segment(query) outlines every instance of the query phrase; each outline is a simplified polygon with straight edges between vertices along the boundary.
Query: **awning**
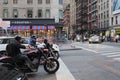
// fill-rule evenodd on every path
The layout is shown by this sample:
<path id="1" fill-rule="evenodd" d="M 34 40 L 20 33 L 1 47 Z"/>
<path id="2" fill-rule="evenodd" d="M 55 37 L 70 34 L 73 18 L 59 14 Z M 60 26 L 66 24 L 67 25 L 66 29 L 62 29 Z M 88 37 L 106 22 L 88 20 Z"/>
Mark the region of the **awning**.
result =
<path id="1" fill-rule="evenodd" d="M 46 26 L 32 26 L 32 29 L 35 30 L 46 30 Z"/>
<path id="2" fill-rule="evenodd" d="M 9 30 L 29 30 L 30 28 L 30 26 L 11 26 Z M 35 30 L 47 30 L 47 27 L 45 26 L 32 26 L 32 29 Z M 55 26 L 48 26 L 48 30 L 55 30 Z"/>
<path id="3" fill-rule="evenodd" d="M 55 28 L 55 26 L 48 26 L 48 30 L 54 30 Z"/>
<path id="4" fill-rule="evenodd" d="M 30 26 L 11 26 L 10 30 L 29 30 L 30 28 Z"/>

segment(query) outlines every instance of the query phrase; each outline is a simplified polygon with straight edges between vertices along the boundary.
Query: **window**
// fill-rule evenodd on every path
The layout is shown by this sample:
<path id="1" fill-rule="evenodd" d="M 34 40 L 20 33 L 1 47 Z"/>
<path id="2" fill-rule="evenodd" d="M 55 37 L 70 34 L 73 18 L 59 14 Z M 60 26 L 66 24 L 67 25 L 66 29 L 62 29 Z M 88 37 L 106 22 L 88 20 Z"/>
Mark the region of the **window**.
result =
<path id="1" fill-rule="evenodd" d="M 13 9 L 13 17 L 16 18 L 18 17 L 18 10 L 17 9 Z"/>
<path id="2" fill-rule="evenodd" d="M 42 0 L 38 0 L 38 4 L 42 4 Z"/>
<path id="3" fill-rule="evenodd" d="M 63 0 L 59 0 L 59 4 L 63 4 Z"/>
<path id="4" fill-rule="evenodd" d="M 38 17 L 41 18 L 42 16 L 42 10 L 40 8 L 38 11 Z"/>
<path id="5" fill-rule="evenodd" d="M 112 26 L 113 24 L 113 18 L 112 16 L 111 20 Z"/>
<path id="6" fill-rule="evenodd" d="M 118 16 L 114 17 L 116 18 L 116 24 L 118 24 Z"/>
<path id="7" fill-rule="evenodd" d="M 8 0 L 3 0 L 3 4 L 8 4 Z"/>
<path id="8" fill-rule="evenodd" d="M 63 11 L 61 10 L 59 10 L 59 18 L 63 18 Z"/>
<path id="9" fill-rule="evenodd" d="M 27 0 L 27 4 L 33 4 L 33 0 Z"/>
<path id="10" fill-rule="evenodd" d="M 13 4 L 17 4 L 18 0 L 13 0 Z"/>
<path id="11" fill-rule="evenodd" d="M 107 18 L 109 18 L 109 11 L 107 9 Z"/>
<path id="12" fill-rule="evenodd" d="M 50 9 L 46 9 L 45 17 L 48 18 L 50 18 Z"/>
<path id="13" fill-rule="evenodd" d="M 46 4 L 50 4 L 50 0 L 46 0 Z"/>
<path id="14" fill-rule="evenodd" d="M 103 13 L 101 13 L 101 19 L 103 19 Z"/>
<path id="15" fill-rule="evenodd" d="M 109 25 L 109 20 L 107 20 L 107 28 Z"/>
<path id="16" fill-rule="evenodd" d="M 8 18 L 8 9 L 3 9 L 3 16 L 4 18 Z"/>
<path id="17" fill-rule="evenodd" d="M 32 9 L 31 9 L 27 11 L 27 16 L 28 18 L 32 18 L 33 14 L 33 13 Z"/>

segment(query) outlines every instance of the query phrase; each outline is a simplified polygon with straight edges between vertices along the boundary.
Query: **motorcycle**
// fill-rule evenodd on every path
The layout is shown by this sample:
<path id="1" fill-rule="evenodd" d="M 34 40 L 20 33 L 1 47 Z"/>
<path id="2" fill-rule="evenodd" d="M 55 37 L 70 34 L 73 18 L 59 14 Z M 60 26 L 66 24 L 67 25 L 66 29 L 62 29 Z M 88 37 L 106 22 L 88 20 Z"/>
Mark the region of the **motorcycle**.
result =
<path id="1" fill-rule="evenodd" d="M 45 54 L 50 57 L 55 57 L 53 58 L 58 59 L 60 57 L 59 53 L 60 49 L 59 51 L 59 46 L 58 46 L 55 44 L 50 44 L 50 46 L 46 47 L 47 46 L 43 43 L 41 44 L 37 43 L 37 47 L 40 48 L 48 49 L 48 52 Z"/>
<path id="2" fill-rule="evenodd" d="M 26 64 L 25 61 L 21 60 L 16 60 L 18 61 L 14 60 L 14 58 L 8 56 L 4 56 L 0 58 L 0 62 L 4 64 L 8 64 L 7 65 L 12 67 L 15 68 L 19 69 L 20 70 L 25 73 L 36 72 L 37 72 L 40 65 L 40 61 L 42 60 L 42 64 L 44 68 L 44 69 L 47 73 L 52 74 L 56 72 L 59 68 L 59 64 L 58 60 L 57 60 L 52 57 L 47 57 L 45 53 L 43 52 L 47 51 L 45 49 L 38 48 L 34 49 L 29 49 L 25 51 L 24 50 L 24 54 L 26 54 L 30 60 L 34 63 L 35 63 L 36 67 L 36 71 L 32 71 Z"/>

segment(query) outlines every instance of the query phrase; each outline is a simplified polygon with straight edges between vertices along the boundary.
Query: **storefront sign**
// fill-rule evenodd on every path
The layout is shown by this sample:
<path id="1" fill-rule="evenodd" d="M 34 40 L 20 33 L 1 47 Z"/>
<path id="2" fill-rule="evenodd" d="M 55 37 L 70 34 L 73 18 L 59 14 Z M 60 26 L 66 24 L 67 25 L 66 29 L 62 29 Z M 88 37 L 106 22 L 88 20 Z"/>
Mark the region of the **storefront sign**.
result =
<path id="1" fill-rule="evenodd" d="M 10 23 L 15 24 L 31 24 L 33 22 L 29 21 L 13 21 Z"/>

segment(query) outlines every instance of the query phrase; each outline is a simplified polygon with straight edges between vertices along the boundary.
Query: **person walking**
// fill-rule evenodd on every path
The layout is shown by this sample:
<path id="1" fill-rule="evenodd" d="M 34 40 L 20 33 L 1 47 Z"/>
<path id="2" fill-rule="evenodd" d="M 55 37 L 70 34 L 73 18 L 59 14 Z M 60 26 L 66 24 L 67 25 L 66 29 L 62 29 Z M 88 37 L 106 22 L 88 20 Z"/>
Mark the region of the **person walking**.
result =
<path id="1" fill-rule="evenodd" d="M 119 39 L 119 35 L 116 35 L 115 38 L 116 43 L 117 43 Z"/>

